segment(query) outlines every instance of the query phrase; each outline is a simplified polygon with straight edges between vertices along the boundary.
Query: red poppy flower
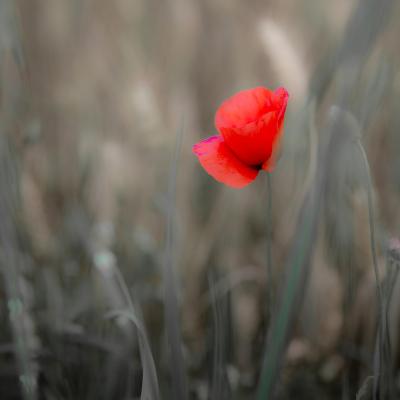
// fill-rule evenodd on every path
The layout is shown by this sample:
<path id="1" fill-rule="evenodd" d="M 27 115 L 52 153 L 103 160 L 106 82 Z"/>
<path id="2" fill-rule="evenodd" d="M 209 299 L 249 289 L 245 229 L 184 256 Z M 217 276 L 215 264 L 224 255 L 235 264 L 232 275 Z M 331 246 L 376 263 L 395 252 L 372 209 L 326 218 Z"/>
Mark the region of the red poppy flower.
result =
<path id="1" fill-rule="evenodd" d="M 242 91 L 223 102 L 215 114 L 215 125 L 219 133 L 199 142 L 193 146 L 193 152 L 197 157 L 205 170 L 218 181 L 235 188 L 241 188 L 252 182 L 257 176 L 260 170 L 271 171 L 274 167 L 277 151 L 282 133 L 284 117 L 289 95 L 285 88 L 279 88 L 273 91 L 263 87 L 256 88 Z"/>

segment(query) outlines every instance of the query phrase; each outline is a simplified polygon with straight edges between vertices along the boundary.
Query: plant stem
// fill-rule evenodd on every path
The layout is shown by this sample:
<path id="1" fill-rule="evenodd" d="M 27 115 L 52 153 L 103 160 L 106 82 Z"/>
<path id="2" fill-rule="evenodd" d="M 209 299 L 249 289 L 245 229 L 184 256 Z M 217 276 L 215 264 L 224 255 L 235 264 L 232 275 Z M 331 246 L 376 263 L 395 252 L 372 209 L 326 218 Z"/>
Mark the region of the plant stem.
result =
<path id="1" fill-rule="evenodd" d="M 271 174 L 268 173 L 267 176 L 267 304 L 268 302 L 267 311 L 267 323 L 269 320 L 269 324 L 272 320 L 273 314 L 274 299 L 273 286 L 273 276 L 272 253 L 272 181 Z"/>

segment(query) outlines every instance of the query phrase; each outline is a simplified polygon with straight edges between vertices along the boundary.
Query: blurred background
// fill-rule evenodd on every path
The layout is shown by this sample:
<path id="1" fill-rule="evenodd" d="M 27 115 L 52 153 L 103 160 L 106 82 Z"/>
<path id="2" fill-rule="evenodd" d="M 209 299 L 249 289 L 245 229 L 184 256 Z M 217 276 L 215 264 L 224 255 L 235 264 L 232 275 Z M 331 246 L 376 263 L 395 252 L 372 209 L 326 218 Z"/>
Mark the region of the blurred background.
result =
<path id="1" fill-rule="evenodd" d="M 155 374 L 162 399 L 174 398 L 170 389 L 180 376 L 190 399 L 254 399 L 259 380 L 267 333 L 284 286 L 285 268 L 295 235 L 299 212 L 322 162 L 316 152 L 335 104 L 344 112 L 343 130 L 350 132 L 327 171 L 323 200 L 295 320 L 290 326 L 288 346 L 281 358 L 282 367 L 274 399 L 343 399 L 368 398 L 379 374 L 380 398 L 397 398 L 400 387 L 400 287 L 396 280 L 400 259 L 400 73 L 399 64 L 400 10 L 399 1 L 311 0 L 163 0 L 0 0 L 0 319 L 0 399 L 137 399 L 145 392 L 156 399 Z M 257 86 L 286 87 L 290 94 L 281 157 L 271 178 L 269 193 L 266 173 L 244 190 L 234 190 L 217 183 L 204 172 L 190 150 L 194 142 L 215 133 L 214 114 L 220 103 L 237 91 Z M 372 212 L 382 303 L 377 303 L 377 284 L 370 242 L 370 216 Z M 171 342 L 177 344 L 184 364 L 171 365 Z M 267 242 L 271 241 L 273 274 L 267 274 Z M 369 183 L 360 143 L 366 151 L 373 185 Z M 165 313 L 166 297 L 178 315 Z M 272 198 L 272 217 L 268 217 L 268 196 Z M 367 207 L 370 188 L 373 209 Z M 168 324 L 175 337 L 167 337 Z"/>

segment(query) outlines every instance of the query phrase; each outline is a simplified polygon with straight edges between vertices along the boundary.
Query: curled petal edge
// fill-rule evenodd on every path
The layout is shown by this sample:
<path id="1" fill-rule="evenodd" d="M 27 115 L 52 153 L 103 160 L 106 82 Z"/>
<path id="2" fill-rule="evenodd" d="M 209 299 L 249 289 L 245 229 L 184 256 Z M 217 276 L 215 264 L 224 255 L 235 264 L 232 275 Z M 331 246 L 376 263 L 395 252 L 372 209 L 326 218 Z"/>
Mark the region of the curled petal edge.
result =
<path id="1" fill-rule="evenodd" d="M 225 143 L 222 136 L 216 135 L 218 136 L 212 136 L 197 143 L 193 147 L 193 153 L 197 156 L 200 163 L 208 174 L 218 181 L 232 188 L 242 188 L 248 185 L 257 177 L 259 170 L 258 168 L 254 168 L 244 163 L 238 159 Z"/>

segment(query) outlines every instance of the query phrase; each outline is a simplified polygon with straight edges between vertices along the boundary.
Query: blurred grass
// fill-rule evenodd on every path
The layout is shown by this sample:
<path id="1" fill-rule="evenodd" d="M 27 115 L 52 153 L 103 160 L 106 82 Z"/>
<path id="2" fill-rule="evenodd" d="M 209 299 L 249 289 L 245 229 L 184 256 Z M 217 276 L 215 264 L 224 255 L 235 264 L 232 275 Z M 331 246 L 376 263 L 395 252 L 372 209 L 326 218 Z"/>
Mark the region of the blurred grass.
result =
<path id="1" fill-rule="evenodd" d="M 379 386 L 382 398 L 396 398 L 399 363 L 397 263 L 387 270 L 384 250 L 387 239 L 400 236 L 399 113 L 400 85 L 398 44 L 400 9 L 395 0 L 319 2 L 315 0 L 265 2 L 173 0 L 162 4 L 156 0 L 124 1 L 0 0 L 0 211 L 1 297 L 0 398 L 89 399 L 137 398 L 254 399 L 256 394 L 265 354 L 270 391 L 278 399 L 364 398 Z M 263 178 L 241 191 L 232 191 L 212 181 L 197 164 L 190 151 L 193 142 L 214 132 L 213 117 L 220 102 L 237 90 L 257 85 L 286 86 L 291 94 L 286 123 L 283 151 L 268 192 Z M 371 199 L 366 196 L 362 161 L 352 141 L 346 139 L 343 146 L 326 148 L 322 156 L 317 150 L 327 139 L 326 121 L 333 104 L 352 114 L 360 129 L 371 172 Z M 370 249 L 368 200 L 372 202 L 377 243 L 376 266 L 382 282 L 382 312 L 378 309 Z M 295 264 L 300 268 L 290 293 L 283 289 Z M 272 272 L 267 274 L 267 241 L 271 243 Z M 270 311 L 283 328 L 277 331 L 265 316 Z M 265 224 L 269 194 L 273 200 L 270 224 Z M 183 113 L 186 133 L 178 137 L 178 150 L 174 150 Z M 373 360 L 374 352 L 380 356 L 379 372 Z M 387 340 L 375 349 L 376 337 Z M 374 374 L 374 386 L 365 378 Z"/>

